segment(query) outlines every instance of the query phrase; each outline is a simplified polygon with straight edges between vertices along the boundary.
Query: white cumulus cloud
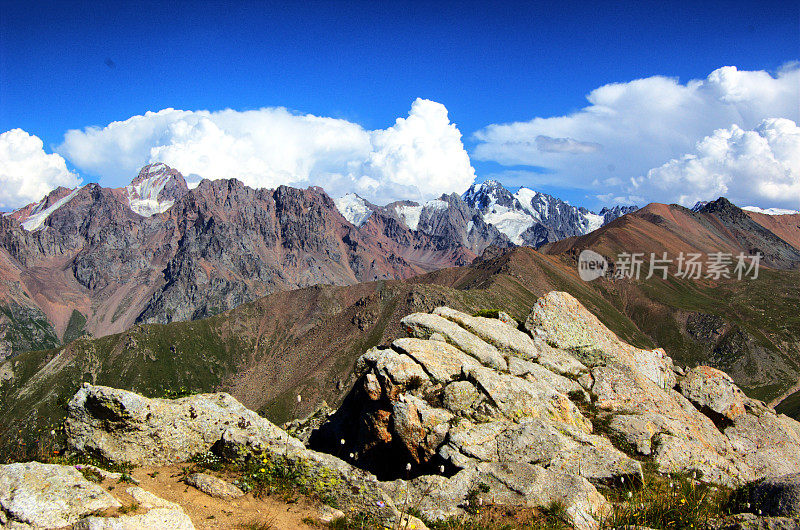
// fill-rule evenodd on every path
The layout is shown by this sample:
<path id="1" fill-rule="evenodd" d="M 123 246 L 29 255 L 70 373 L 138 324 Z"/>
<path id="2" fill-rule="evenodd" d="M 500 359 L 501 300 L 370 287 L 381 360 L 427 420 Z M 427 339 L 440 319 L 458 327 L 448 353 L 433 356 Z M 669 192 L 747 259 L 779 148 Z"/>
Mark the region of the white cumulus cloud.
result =
<path id="1" fill-rule="evenodd" d="M 383 130 L 368 131 L 359 125 L 345 120 L 293 113 L 283 108 L 266 108 L 249 111 L 188 111 L 169 109 L 147 113 L 105 126 L 68 131 L 59 151 L 77 167 L 120 185 L 131 178 L 147 162 L 164 162 L 192 178 L 236 178 L 253 187 L 275 187 L 281 184 L 297 186 L 320 185 L 335 197 L 353 191 L 376 203 L 399 199 L 429 199 L 446 192 L 463 191 L 473 182 L 475 176 L 461 139 L 461 132 L 449 120 L 446 107 L 433 101 L 416 99 L 407 118 L 399 118 L 393 126 Z"/>
<path id="2" fill-rule="evenodd" d="M 766 204 L 796 209 L 800 207 L 800 129 L 795 122 L 787 119 L 765 119 L 753 130 L 744 130 L 735 125 L 725 129 L 720 129 L 698 142 L 693 152 L 672 160 L 657 168 L 650 170 L 645 177 L 635 179 L 633 186 L 650 195 L 659 195 L 670 201 L 690 206 L 699 201 L 724 195 L 737 204 Z"/>
<path id="3" fill-rule="evenodd" d="M 743 71 L 731 66 L 717 69 L 705 78 L 682 83 L 674 78 L 658 76 L 601 86 L 586 96 L 590 105 L 569 115 L 534 119 L 530 121 L 490 125 L 473 134 L 477 143 L 472 156 L 478 160 L 492 160 L 508 166 L 527 165 L 545 168 L 551 184 L 587 189 L 599 197 L 616 197 L 641 192 L 631 182 L 647 175 L 648 171 L 694 150 L 697 143 L 720 129 L 733 129 L 734 125 L 743 131 L 754 131 L 764 119 L 784 118 L 800 122 L 800 66 L 795 63 L 786 66 L 774 75 L 761 71 Z M 650 186 L 646 200 L 664 201 L 656 188 Z M 710 184 L 704 188 L 710 194 L 716 186 Z M 753 201 L 769 196 L 753 195 Z"/>
<path id="4" fill-rule="evenodd" d="M 73 188 L 80 184 L 79 178 L 67 168 L 64 158 L 57 154 L 49 154 L 44 151 L 42 139 L 21 129 L 15 128 L 0 134 L 0 210 L 11 210 L 39 200 L 58 185 Z"/>

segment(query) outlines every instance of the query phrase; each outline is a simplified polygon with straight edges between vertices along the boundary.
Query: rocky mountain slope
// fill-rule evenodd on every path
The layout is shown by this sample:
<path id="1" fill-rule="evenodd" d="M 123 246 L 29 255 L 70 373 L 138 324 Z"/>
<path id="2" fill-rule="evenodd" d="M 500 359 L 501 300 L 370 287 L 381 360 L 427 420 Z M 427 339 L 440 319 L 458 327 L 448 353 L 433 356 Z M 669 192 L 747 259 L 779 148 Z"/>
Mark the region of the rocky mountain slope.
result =
<path id="1" fill-rule="evenodd" d="M 443 267 L 468 264 L 489 245 L 509 246 L 507 239 L 456 196 L 441 198 L 446 207 L 422 210 L 411 230 L 394 208 L 379 209 L 357 227 L 342 216 L 333 200 L 317 187 L 301 190 L 283 186 L 273 190 L 254 190 L 235 180 L 204 181 L 190 191 L 180 173 L 162 164 L 147 165 L 126 188 L 106 189 L 92 183 L 76 190 L 56 189 L 41 202 L 0 218 L 0 281 L 3 286 L 0 342 L 3 354 L 53 346 L 84 334 L 102 336 L 123 331 L 135 323 L 198 319 L 229 309 L 272 292 L 319 284 L 348 285 L 371 280 L 404 278 Z"/>
<path id="2" fill-rule="evenodd" d="M 497 181 L 489 180 L 472 186 L 463 196 L 465 203 L 481 212 L 485 221 L 494 225 L 515 244 L 536 247 L 569 237 L 587 234 L 623 215 L 637 210 L 637 206 L 616 206 L 612 208 L 604 208 L 598 215 L 583 208 L 577 208 L 555 197 L 522 187 L 513 195 Z"/>
<path id="3" fill-rule="evenodd" d="M 75 387 L 85 381 L 132 390 L 150 396 L 174 395 L 186 391 L 226 391 L 251 408 L 281 423 L 294 413 L 306 414 L 324 400 L 336 406 L 353 383 L 353 368 L 359 356 L 372 346 L 387 345 L 405 334 L 402 318 L 412 312 L 428 312 L 443 304 L 466 313 L 503 308 L 515 319 L 523 321 L 538 298 L 552 289 L 571 293 L 624 341 L 648 350 L 659 344 L 681 365 L 709 364 L 729 372 L 750 397 L 771 402 L 791 393 L 800 376 L 796 352 L 800 337 L 800 317 L 795 309 L 800 303 L 800 272 L 764 270 L 758 279 L 744 282 L 653 278 L 647 281 L 609 280 L 581 281 L 574 265 L 563 256 L 548 256 L 528 248 L 517 248 L 466 267 L 444 269 L 403 281 L 381 281 L 341 287 L 321 286 L 276 293 L 207 319 L 163 325 L 138 325 L 125 332 L 97 339 L 84 338 L 57 349 L 24 353 L 0 363 L 0 414 L 8 421 L 0 425 L 0 447 L 36 452 L 35 430 L 57 424 Z M 293 399 L 298 392 L 305 396 L 299 407 Z"/>
<path id="4" fill-rule="evenodd" d="M 590 249 L 606 257 L 613 266 L 622 252 L 641 252 L 646 262 L 642 270 L 641 280 L 615 280 L 625 313 L 646 333 L 684 363 L 705 362 L 730 373 L 738 384 L 775 405 L 797 390 L 798 377 L 796 352 L 800 349 L 800 322 L 793 307 L 797 300 L 800 263 L 800 248 L 791 245 L 800 235 L 800 225 L 794 215 L 770 216 L 742 210 L 722 198 L 704 205 L 696 212 L 674 205 L 651 204 L 590 234 L 545 245 L 540 250 L 574 265 L 581 250 Z M 748 278 L 738 281 L 735 274 L 730 279 L 706 278 L 707 269 L 696 282 L 686 283 L 675 277 L 678 256 L 698 253 L 704 263 L 715 252 L 752 255 L 760 252 L 762 256 L 759 281 Z M 665 252 L 673 261 L 669 266 L 669 278 L 664 282 L 658 275 L 645 282 L 651 253 L 660 259 Z"/>
<path id="5" fill-rule="evenodd" d="M 161 163 L 147 165 L 125 188 L 109 189 L 92 184 L 73 190 L 59 187 L 42 200 L 0 218 L 0 281 L 6 288 L 0 303 L 0 356 L 66 343 L 83 334 L 99 336 L 120 332 L 136 323 L 199 319 L 276 291 L 321 284 L 344 285 L 380 279 L 400 279 L 436 269 L 467 264 L 489 246 L 508 247 L 513 243 L 534 246 L 593 230 L 636 208 L 618 207 L 596 214 L 571 206 L 558 199 L 523 188 L 513 195 L 493 180 L 472 187 L 462 198 L 454 194 L 421 204 L 405 201 L 378 207 L 353 194 L 333 200 L 320 188 L 301 190 L 282 186 L 275 190 L 254 190 L 234 180 L 204 181 L 190 191 L 181 173 Z"/>
<path id="6" fill-rule="evenodd" d="M 496 318 L 474 317 L 445 306 L 404 316 L 401 322 L 408 336 L 393 341 L 389 347 L 370 349 L 356 360 L 353 383 L 339 409 L 316 422 L 307 444 L 249 410 L 226 393 L 194 395 L 175 400 L 149 399 L 128 391 L 86 383 L 69 399 L 63 434 L 68 452 L 117 465 L 152 467 L 196 462 L 179 476 L 185 485 L 215 497 L 242 499 L 251 488 L 289 486 L 343 509 L 337 517 L 359 514 L 365 520 L 395 528 L 425 528 L 425 523 L 407 515 L 411 511 L 432 522 L 473 515 L 483 507 L 519 507 L 543 511 L 559 505 L 558 517 L 577 530 L 624 527 L 630 524 L 627 500 L 658 481 L 679 481 L 694 490 L 728 497 L 712 516 L 742 512 L 734 521 L 749 520 L 747 528 L 789 528 L 800 523 L 800 504 L 796 496 L 800 455 L 800 423 L 745 395 L 724 372 L 703 366 L 684 372 L 660 348 L 642 349 L 624 342 L 571 295 L 553 290 L 538 299 L 522 324 L 501 311 Z M 104 480 L 123 477 L 94 468 L 32 463 L 0 466 L 0 524 L 23 528 L 31 524 L 44 528 L 113 528 L 165 524 L 178 528 L 197 528 L 205 522 L 188 516 L 187 502 L 167 501 L 140 487 L 128 487 L 123 493 L 138 501 L 134 516 L 120 511 L 123 488 L 103 487 Z M 678 506 L 688 500 L 670 484 L 667 495 L 650 505 L 636 505 L 636 515 L 677 506 L 658 518 L 663 527 L 674 527 L 682 521 Z M 237 475 L 235 483 L 196 470 L 203 465 Z"/>

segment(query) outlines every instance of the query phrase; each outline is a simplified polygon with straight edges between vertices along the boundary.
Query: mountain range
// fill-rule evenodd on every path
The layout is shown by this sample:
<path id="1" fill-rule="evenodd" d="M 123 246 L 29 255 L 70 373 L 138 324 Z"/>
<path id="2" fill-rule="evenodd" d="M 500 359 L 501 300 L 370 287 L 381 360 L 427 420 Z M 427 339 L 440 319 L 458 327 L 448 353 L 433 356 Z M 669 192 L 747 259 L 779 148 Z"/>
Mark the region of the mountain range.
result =
<path id="1" fill-rule="evenodd" d="M 636 208 L 618 207 L 595 213 L 523 187 L 513 195 L 494 180 L 475 185 L 462 196 L 451 194 L 420 204 L 403 200 L 380 207 L 352 194 L 334 200 L 318 187 L 303 190 L 284 186 L 273 190 L 249 188 L 236 179 L 204 180 L 191 190 L 180 173 L 160 162 L 143 167 L 128 187 L 112 189 L 92 183 L 73 190 L 58 187 L 40 201 L 0 217 L 0 335 L 0 358 L 23 351 L 59 346 L 85 334 L 98 337 L 123 331 L 138 323 L 164 323 L 205 318 L 274 292 L 319 284 L 346 285 L 385 279 L 401 279 L 446 267 L 467 265 L 489 247 L 506 248 L 516 245 L 537 246 L 564 238 L 585 234 Z"/>
<path id="2" fill-rule="evenodd" d="M 547 244 L 536 250 L 525 247 L 489 247 L 468 265 L 446 267 L 402 280 L 380 279 L 348 285 L 321 285 L 278 291 L 206 319 L 164 324 L 139 324 L 121 332 L 98 338 L 82 337 L 62 347 L 20 353 L 0 363 L 0 414 L 9 421 L 0 432 L 1 444 L 13 444 L 31 433 L 30 426 L 51 425 L 63 415 L 62 405 L 83 381 L 124 388 L 148 395 L 171 395 L 185 391 L 224 390 L 275 422 L 311 412 L 323 401 L 336 406 L 353 383 L 353 365 L 360 354 L 374 345 L 386 344 L 403 335 L 402 316 L 446 305 L 467 313 L 504 311 L 522 321 L 539 296 L 554 290 L 571 293 L 622 339 L 640 348 L 662 347 L 681 366 L 711 365 L 728 372 L 749 396 L 770 403 L 796 418 L 800 417 L 800 313 L 800 215 L 771 216 L 743 210 L 721 198 L 696 212 L 677 205 L 652 204 L 623 216 L 590 233 Z M 665 280 L 658 275 L 645 279 L 603 277 L 589 283 L 580 279 L 576 265 L 580 252 L 589 247 L 613 262 L 620 252 L 764 253 L 764 261 L 757 278 L 681 278 L 672 274 Z M 418 242 L 433 243 L 395 220 L 394 226 Z M 342 218 L 338 226 L 352 239 L 362 232 Z M 372 227 L 385 215 L 377 208 L 360 230 Z M 206 188 L 234 186 L 236 181 L 201 184 L 191 195 Z M 277 190 L 260 192 L 268 199 L 279 195 Z M 316 190 L 306 190 L 305 194 L 325 200 Z M 293 400 L 299 392 L 304 398 L 299 406 Z M 422 207 L 420 223 L 428 219 Z M 188 193 L 175 204 L 187 201 Z"/>

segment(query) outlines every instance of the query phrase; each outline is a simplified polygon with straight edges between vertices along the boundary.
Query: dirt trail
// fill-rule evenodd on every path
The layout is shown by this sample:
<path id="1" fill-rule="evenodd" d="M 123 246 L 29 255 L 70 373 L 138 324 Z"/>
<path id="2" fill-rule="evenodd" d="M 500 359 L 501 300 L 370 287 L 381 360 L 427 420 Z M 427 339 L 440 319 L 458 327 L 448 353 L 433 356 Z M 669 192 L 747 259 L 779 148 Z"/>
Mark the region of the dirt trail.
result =
<path id="1" fill-rule="evenodd" d="M 251 494 L 235 500 L 226 500 L 214 498 L 182 482 L 182 466 L 169 466 L 167 467 L 152 467 L 135 469 L 131 474 L 138 481 L 141 488 L 161 498 L 180 505 L 198 530 L 250 528 L 271 528 L 277 530 L 286 530 L 320 528 L 305 524 L 302 519 L 307 518 L 315 519 L 318 513 L 318 504 L 306 498 L 285 499 L 274 496 L 258 499 Z M 108 490 L 125 506 L 133 505 L 133 499 L 124 491 L 131 485 L 115 481 L 107 480 L 101 484 Z"/>

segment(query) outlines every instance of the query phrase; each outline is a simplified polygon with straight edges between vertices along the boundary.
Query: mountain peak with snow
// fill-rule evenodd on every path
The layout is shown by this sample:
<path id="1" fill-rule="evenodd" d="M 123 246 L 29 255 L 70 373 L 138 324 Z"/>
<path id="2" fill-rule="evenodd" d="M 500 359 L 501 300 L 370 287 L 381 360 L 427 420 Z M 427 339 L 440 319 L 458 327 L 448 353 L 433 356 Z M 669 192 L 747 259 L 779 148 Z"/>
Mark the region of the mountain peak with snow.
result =
<path id="1" fill-rule="evenodd" d="M 486 222 L 492 224 L 516 245 L 528 245 L 537 247 L 547 242 L 568 237 L 582 235 L 593 231 L 622 215 L 635 211 L 637 207 L 614 207 L 597 214 L 584 208 L 578 208 L 558 198 L 522 186 L 513 194 L 499 182 L 494 180 L 488 180 L 481 183 L 473 184 L 463 196 L 464 201 L 481 212 Z"/>
<path id="2" fill-rule="evenodd" d="M 800 211 L 796 210 L 777 208 L 766 208 L 766 209 L 754 206 L 744 206 L 742 210 L 774 216 L 800 214 Z"/>
<path id="3" fill-rule="evenodd" d="M 138 214 L 147 217 L 162 213 L 169 209 L 175 202 L 189 191 L 185 180 L 180 172 L 163 163 L 153 163 L 143 167 L 137 176 L 126 188 L 128 202 L 131 209 Z"/>
<path id="4" fill-rule="evenodd" d="M 347 221 L 357 227 L 361 227 L 369 218 L 372 214 L 373 210 L 368 202 L 355 193 L 349 193 L 339 198 L 333 200 L 337 209 Z"/>

